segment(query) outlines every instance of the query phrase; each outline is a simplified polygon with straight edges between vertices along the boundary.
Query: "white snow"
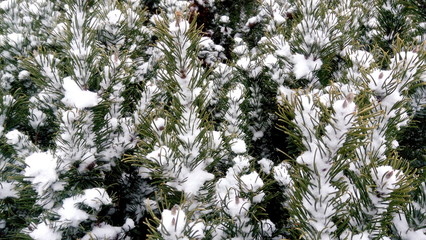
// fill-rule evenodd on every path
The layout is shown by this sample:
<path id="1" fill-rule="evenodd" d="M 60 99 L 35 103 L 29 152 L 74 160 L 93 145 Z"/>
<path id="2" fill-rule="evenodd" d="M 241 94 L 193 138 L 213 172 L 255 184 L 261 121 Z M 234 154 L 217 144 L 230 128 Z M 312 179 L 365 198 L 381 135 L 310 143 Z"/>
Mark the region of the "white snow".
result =
<path id="1" fill-rule="evenodd" d="M 163 17 L 159 16 L 161 15 L 155 14 L 153 15 L 152 15 L 149 21 L 153 24 L 155 25 L 155 24 L 159 22 L 164 21 Z"/>
<path id="2" fill-rule="evenodd" d="M 178 178 L 180 181 L 179 185 L 174 186 L 174 184 L 168 184 L 175 187 L 179 190 L 181 190 L 190 195 L 196 195 L 199 191 L 206 181 L 209 181 L 214 179 L 214 175 L 204 170 L 205 166 L 205 164 L 199 164 L 196 168 L 191 170 L 186 167 L 182 167 L 181 171 Z"/>
<path id="3" fill-rule="evenodd" d="M 363 232 L 355 235 L 353 235 L 351 239 L 354 240 L 368 240 L 372 239 L 368 236 L 371 235 L 366 231 Z"/>
<path id="4" fill-rule="evenodd" d="M 169 24 L 169 31 L 175 35 L 176 36 L 183 34 L 189 30 L 189 27 L 190 25 L 188 21 L 184 20 L 180 19 L 182 20 L 177 21 L 179 20 L 174 21 Z"/>
<path id="5" fill-rule="evenodd" d="M 233 164 L 234 163 L 233 169 L 235 173 L 239 173 L 248 168 L 249 168 L 250 165 L 249 158 L 242 155 L 238 155 L 240 156 L 236 156 L 233 160 Z"/>
<path id="6" fill-rule="evenodd" d="M 82 222 L 92 217 L 86 212 L 78 208 L 78 204 L 83 204 L 92 208 L 99 211 L 102 205 L 107 205 L 112 203 L 112 199 L 108 195 L 104 189 L 101 188 L 85 189 L 83 193 L 84 194 L 64 199 L 62 206 L 57 212 L 61 218 L 57 221 L 63 225 L 63 227 L 70 226 L 76 227 Z"/>
<path id="7" fill-rule="evenodd" d="M 391 143 L 391 147 L 394 149 L 398 148 L 399 146 L 399 142 L 397 140 L 393 140 Z"/>
<path id="8" fill-rule="evenodd" d="M 28 8 L 29 12 L 35 15 L 39 15 L 40 14 L 39 12 L 40 10 L 38 4 L 34 3 L 30 4 L 29 4 Z"/>
<path id="9" fill-rule="evenodd" d="M 44 122 L 46 118 L 47 117 L 45 113 L 44 114 L 41 110 L 34 108 L 32 109 L 30 109 L 31 114 L 30 117 L 30 122 L 31 126 L 35 129 L 39 127 L 40 126 L 44 125 Z"/>
<path id="10" fill-rule="evenodd" d="M 232 152 L 236 153 L 237 154 L 242 154 L 246 152 L 247 151 L 245 141 L 241 139 L 237 138 L 231 142 L 231 148 Z"/>
<path id="11" fill-rule="evenodd" d="M 256 171 L 251 172 L 251 173 L 241 176 L 240 179 L 244 187 L 244 189 L 248 191 L 255 192 L 262 188 L 264 184 L 262 179 L 260 177 Z"/>
<path id="12" fill-rule="evenodd" d="M 288 165 L 285 163 L 281 163 L 273 168 L 273 172 L 274 178 L 277 182 L 279 184 L 282 186 L 286 186 L 290 184 L 292 181 L 290 176 L 288 172 Z"/>
<path id="13" fill-rule="evenodd" d="M 0 115 L 0 136 L 4 135 L 3 134 L 4 129 L 3 125 L 6 118 L 4 115 Z"/>
<path id="14" fill-rule="evenodd" d="M 235 218 L 239 218 L 244 217 L 247 213 L 251 205 L 251 204 L 248 200 L 235 195 L 235 194 L 230 194 L 229 200 L 227 201 L 226 202 L 226 208 L 223 209 L 232 217 Z M 230 191 L 230 193 L 234 192 Z"/>
<path id="15" fill-rule="evenodd" d="M 249 68 L 251 61 L 250 63 L 250 58 L 248 57 L 243 57 L 239 59 L 236 64 L 237 66 L 245 70 L 248 70 L 248 66 Z"/>
<path id="16" fill-rule="evenodd" d="M 26 135 L 15 129 L 5 134 L 5 136 L 7 140 L 6 142 L 10 145 L 12 145 L 14 149 L 15 149 L 18 156 L 23 159 L 27 157 L 34 152 L 38 150 L 38 149 L 30 140 Z"/>
<path id="17" fill-rule="evenodd" d="M 106 223 L 101 223 L 97 226 L 96 226 L 80 240 L 104 239 L 128 239 L 123 237 L 125 236 L 125 232 L 129 231 L 135 227 L 135 224 L 133 220 L 129 218 L 127 218 L 125 224 L 121 227 L 112 226 Z"/>
<path id="18" fill-rule="evenodd" d="M 6 0 L 1 2 L 0 3 L 0 9 L 2 9 L 6 11 L 12 7 L 14 5 L 15 1 L 16 0 Z"/>
<path id="19" fill-rule="evenodd" d="M 184 231 L 186 223 L 186 216 L 185 212 L 181 210 L 179 206 L 175 205 L 171 210 L 166 209 L 162 211 L 161 218 L 161 223 L 159 227 L 157 228 L 161 233 L 164 239 L 167 240 L 172 240 L 179 239 L 184 235 Z"/>
<path id="20" fill-rule="evenodd" d="M 300 79 L 309 76 L 313 71 L 317 70 L 322 66 L 322 62 L 319 58 L 315 60 L 313 56 L 305 57 L 304 55 L 300 54 L 294 54 L 291 59 L 293 64 L 294 64 L 293 71 L 295 75 L 296 79 Z"/>
<path id="21" fill-rule="evenodd" d="M 156 134 L 161 134 L 161 133 L 165 128 L 165 123 L 166 123 L 164 118 L 155 118 L 151 125 L 151 127 L 158 133 Z"/>
<path id="22" fill-rule="evenodd" d="M 371 81 L 369 81 L 368 85 L 370 89 L 374 91 L 375 96 L 378 97 L 382 98 L 386 96 L 386 87 L 385 87 L 392 79 L 392 72 L 389 70 L 376 70 L 369 75 Z M 380 101 L 382 100 L 381 98 Z"/>
<path id="23" fill-rule="evenodd" d="M 284 38 L 285 37 L 280 35 L 280 37 L 274 38 L 272 40 L 274 44 L 277 44 L 277 49 L 275 52 L 277 56 L 284 57 L 290 57 L 292 56 L 290 48 L 290 46 Z"/>
<path id="24" fill-rule="evenodd" d="M 221 147 L 222 143 L 222 139 L 221 132 L 217 131 L 211 131 L 211 139 L 210 137 L 212 145 L 211 148 L 214 149 L 219 149 L 217 148 Z"/>
<path id="25" fill-rule="evenodd" d="M 124 17 L 121 11 L 117 9 L 110 11 L 107 15 L 108 23 L 111 24 L 118 24 L 124 20 Z"/>
<path id="26" fill-rule="evenodd" d="M 398 182 L 402 179 L 403 175 L 400 171 L 401 170 L 396 170 L 394 169 L 390 166 L 381 166 L 371 170 L 371 174 L 376 184 L 376 191 L 378 191 L 383 194 L 386 195 L 390 194 L 394 189 L 398 188 Z"/>
<path id="27" fill-rule="evenodd" d="M 276 63 L 277 63 L 278 59 L 272 54 L 268 54 L 266 58 L 264 60 L 265 67 L 266 66 L 269 68 L 273 68 Z"/>
<path id="28" fill-rule="evenodd" d="M 52 34 L 56 36 L 60 36 L 66 31 L 67 27 L 65 23 L 58 23 L 54 29 L 53 28 Z"/>
<path id="29" fill-rule="evenodd" d="M 328 137 L 323 138 L 324 144 L 330 151 L 330 156 L 334 156 L 334 155 L 343 145 L 346 139 L 347 133 L 353 125 L 355 120 L 353 116 L 356 110 L 356 105 L 353 101 L 354 95 L 355 94 L 349 93 L 344 100 L 338 100 L 333 103 L 333 108 L 335 112 L 330 124 L 325 127 L 325 136 Z"/>
<path id="30" fill-rule="evenodd" d="M 0 200 L 3 199 L 10 197 L 15 198 L 19 197 L 18 196 L 18 192 L 14 189 L 16 184 L 9 182 L 0 182 Z"/>
<path id="31" fill-rule="evenodd" d="M 170 149 L 166 146 L 162 146 L 157 149 L 146 155 L 146 158 L 152 161 L 158 162 L 157 163 L 161 166 L 165 166 L 169 164 L 169 159 L 172 153 Z"/>
<path id="32" fill-rule="evenodd" d="M 7 138 L 7 143 L 11 145 L 14 145 L 20 142 L 21 139 L 23 134 L 17 130 L 13 130 L 9 132 L 4 136 Z"/>
<path id="33" fill-rule="evenodd" d="M 301 109 L 296 112 L 294 121 L 298 126 L 304 126 L 300 129 L 303 135 L 306 139 L 304 139 L 304 144 L 309 146 L 309 142 L 312 138 L 312 132 L 316 127 L 318 122 L 320 122 L 320 118 L 319 114 L 320 110 L 314 103 L 313 97 L 308 95 L 301 95 L 299 100 L 301 105 L 297 107 Z"/>
<path id="34" fill-rule="evenodd" d="M 245 87 L 241 84 L 237 84 L 231 91 L 229 91 L 227 95 L 230 100 L 236 102 L 240 100 L 243 96 L 244 91 Z"/>
<path id="35" fill-rule="evenodd" d="M 249 18 L 245 26 L 245 27 L 249 27 L 258 23 L 262 20 L 261 19 L 259 16 L 255 16 L 250 18 Z"/>
<path id="36" fill-rule="evenodd" d="M 229 23 L 230 21 L 230 20 L 229 16 L 223 15 L 222 15 L 219 20 L 221 23 Z"/>
<path id="37" fill-rule="evenodd" d="M 124 225 L 122 227 L 125 231 L 129 231 L 134 228 L 135 228 L 135 223 L 131 218 L 127 218 Z"/>
<path id="38" fill-rule="evenodd" d="M 4 95 L 2 99 L 3 101 L 3 105 L 7 106 L 11 106 L 14 102 L 15 104 L 15 100 L 12 95 L 6 94 L 8 95 Z"/>
<path id="39" fill-rule="evenodd" d="M 253 134 L 252 140 L 255 141 L 263 137 L 264 135 L 263 131 L 254 131 Z"/>
<path id="40" fill-rule="evenodd" d="M 374 58 L 372 54 L 369 52 L 361 50 L 353 50 L 347 47 L 342 51 L 342 55 L 347 56 L 348 56 L 353 63 L 361 66 L 365 68 L 366 68 L 370 67 L 371 63 L 375 62 L 374 61 Z"/>
<path id="41" fill-rule="evenodd" d="M 264 234 L 269 237 L 272 237 L 273 233 L 275 232 L 276 228 L 275 224 L 269 219 L 265 219 L 260 221 L 261 227 L 263 234 Z"/>
<path id="42" fill-rule="evenodd" d="M 85 240 L 102 239 L 118 239 L 119 236 L 122 231 L 121 227 L 115 227 L 105 223 L 102 223 L 98 226 L 94 227 L 91 231 L 84 236 L 81 240 Z"/>
<path id="43" fill-rule="evenodd" d="M 27 71 L 25 70 L 21 70 L 23 71 L 20 71 L 18 75 L 18 79 L 22 80 L 27 79 L 30 75 L 31 74 Z"/>
<path id="44" fill-rule="evenodd" d="M 273 13 L 273 18 L 275 22 L 279 25 L 283 24 L 286 21 L 284 17 L 280 14 L 276 12 Z"/>
<path id="45" fill-rule="evenodd" d="M 233 52 L 234 53 L 238 55 L 243 55 L 248 53 L 248 49 L 246 45 L 241 45 L 237 46 L 232 50 Z"/>
<path id="46" fill-rule="evenodd" d="M 22 43 L 24 40 L 24 36 L 22 34 L 18 33 L 11 33 L 7 35 L 7 39 L 9 40 L 9 44 L 13 46 L 13 47 L 18 49 L 21 48 L 22 44 Z"/>
<path id="47" fill-rule="evenodd" d="M 43 222 L 34 227 L 33 225 L 34 229 L 29 235 L 30 236 L 35 240 L 47 240 L 45 239 L 54 240 L 58 240 L 62 239 L 62 235 L 61 232 L 59 232 L 55 231 L 52 227 L 48 225 L 44 222 Z"/>
<path id="48" fill-rule="evenodd" d="M 197 87 L 193 89 L 192 92 L 192 99 L 196 99 L 201 93 L 202 92 L 202 88 L 198 87 Z"/>
<path id="49" fill-rule="evenodd" d="M 42 196 L 45 191 L 55 182 L 58 180 L 58 175 L 56 171 L 57 165 L 57 160 L 51 153 L 47 152 L 37 152 L 32 154 L 25 159 L 25 164 L 28 166 L 24 170 L 24 176 L 28 177 L 28 180 L 32 182 L 33 186 L 39 195 Z"/>
<path id="50" fill-rule="evenodd" d="M 266 172 L 264 173 L 269 174 L 271 171 L 272 166 L 273 168 L 274 163 L 270 160 L 266 158 L 262 158 L 262 159 L 258 161 L 259 164 L 263 172 Z"/>
<path id="51" fill-rule="evenodd" d="M 426 239 L 426 234 L 423 229 L 414 230 L 415 228 L 409 226 L 409 224 L 404 214 L 400 214 L 394 213 L 393 220 L 393 224 L 401 237 L 401 239 L 406 240 Z"/>
<path id="52" fill-rule="evenodd" d="M 147 82 L 142 96 L 137 105 L 137 109 L 134 113 L 134 117 L 135 123 L 136 125 L 140 124 L 140 117 L 144 115 L 147 111 L 149 108 L 150 103 L 154 95 L 159 92 L 159 88 L 152 82 L 148 81 L 150 82 Z"/>
<path id="53" fill-rule="evenodd" d="M 205 231 L 206 226 L 205 225 L 202 221 L 197 221 L 199 222 L 192 222 L 188 224 L 188 225 L 191 230 L 192 235 L 193 239 L 204 239 L 205 237 L 204 233 Z"/>
<path id="54" fill-rule="evenodd" d="M 95 106 L 100 102 L 100 98 L 97 95 L 97 93 L 86 90 L 82 90 L 77 84 L 74 80 L 71 79 L 71 77 L 65 77 L 64 80 L 63 86 L 65 90 L 65 95 L 62 101 L 66 106 L 70 107 L 74 107 L 80 109 L 82 109 Z"/>

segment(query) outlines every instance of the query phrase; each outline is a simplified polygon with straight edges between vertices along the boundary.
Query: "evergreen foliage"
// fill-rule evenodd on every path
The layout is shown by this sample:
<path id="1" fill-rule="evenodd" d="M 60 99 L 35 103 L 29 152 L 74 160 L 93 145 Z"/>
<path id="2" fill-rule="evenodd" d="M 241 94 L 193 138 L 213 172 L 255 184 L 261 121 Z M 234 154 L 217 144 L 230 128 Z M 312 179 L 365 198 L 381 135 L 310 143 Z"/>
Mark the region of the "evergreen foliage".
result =
<path id="1" fill-rule="evenodd" d="M 423 0 L 333 1 L 305 0 L 250 0 L 242 2 L 226 0 L 66 0 L 0 0 L 0 239 L 284 239 L 405 239 L 426 239 L 426 144 L 425 140 L 426 68 L 426 6 Z"/>

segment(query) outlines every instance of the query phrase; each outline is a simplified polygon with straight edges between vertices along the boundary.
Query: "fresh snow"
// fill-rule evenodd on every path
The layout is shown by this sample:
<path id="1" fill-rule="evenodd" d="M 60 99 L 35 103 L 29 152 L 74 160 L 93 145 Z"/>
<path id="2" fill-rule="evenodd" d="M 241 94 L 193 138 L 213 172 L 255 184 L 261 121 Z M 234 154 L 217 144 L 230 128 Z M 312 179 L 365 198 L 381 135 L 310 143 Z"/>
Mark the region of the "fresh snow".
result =
<path id="1" fill-rule="evenodd" d="M 272 168 L 274 164 L 273 161 L 270 160 L 266 158 L 262 158 L 262 159 L 258 161 L 259 164 L 261 168 L 264 173 L 269 174 L 271 172 L 271 168 Z"/>
<path id="2" fill-rule="evenodd" d="M 77 84 L 74 80 L 69 77 L 65 77 L 63 81 L 64 81 L 63 85 L 65 92 L 64 97 L 62 101 L 66 106 L 70 107 L 74 107 L 78 109 L 82 109 L 95 106 L 100 102 L 100 98 L 98 97 L 97 93 L 86 90 L 82 90 Z"/>
<path id="3" fill-rule="evenodd" d="M 17 130 L 13 130 L 9 132 L 4 136 L 7 138 L 7 143 L 11 145 L 14 145 L 20 142 L 22 137 L 23 137 L 23 134 Z"/>
<path id="4" fill-rule="evenodd" d="M 201 188 L 205 183 L 206 182 L 214 179 L 214 175 L 204 170 L 205 166 L 205 162 L 204 164 L 200 164 L 194 169 L 190 169 L 186 167 L 182 167 L 181 171 L 179 175 L 178 180 L 177 182 L 170 182 L 168 183 L 169 185 L 174 187 L 178 190 L 183 191 L 188 194 L 190 195 L 194 195 L 194 196 L 199 192 Z"/>
<path id="5" fill-rule="evenodd" d="M 135 227 L 135 224 L 133 220 L 129 218 L 127 218 L 124 225 L 120 227 L 111 226 L 111 225 L 105 223 L 101 223 L 97 226 L 92 229 L 92 231 L 85 235 L 81 240 L 104 239 L 128 239 L 123 237 L 125 237 L 125 232 L 129 231 Z"/>
<path id="6" fill-rule="evenodd" d="M 15 198 L 19 197 L 18 194 L 18 192 L 13 188 L 15 188 L 15 184 L 10 182 L 0 182 L 0 200 L 10 197 Z"/>
<path id="7" fill-rule="evenodd" d="M 15 1 L 13 0 L 6 0 L 1 2 L 0 3 L 0 9 L 2 9 L 6 11 L 11 8 L 14 4 Z"/>
<path id="8" fill-rule="evenodd" d="M 231 149 L 234 153 L 239 154 L 245 153 L 247 150 L 246 144 L 245 144 L 244 140 L 240 139 L 236 139 L 231 142 Z"/>
<path id="9" fill-rule="evenodd" d="M 7 35 L 7 39 L 9 40 L 9 44 L 13 45 L 16 49 L 20 49 L 23 41 L 24 41 L 24 36 L 22 34 L 18 33 L 11 33 Z"/>
<path id="10" fill-rule="evenodd" d="M 262 179 L 260 177 L 256 171 L 254 171 L 249 174 L 244 175 L 240 177 L 241 182 L 246 190 L 253 192 L 255 192 L 262 188 L 264 184 Z"/>
<path id="11" fill-rule="evenodd" d="M 158 134 L 162 134 L 160 133 L 165 129 L 165 125 L 166 123 L 164 118 L 156 118 L 151 125 L 151 126 Z"/>
<path id="12" fill-rule="evenodd" d="M 56 169 L 58 165 L 57 159 L 51 153 L 47 152 L 36 152 L 28 156 L 25 160 L 26 167 L 24 170 L 24 174 L 33 185 L 33 187 L 37 192 L 39 197 L 42 197 L 55 182 L 58 181 L 59 176 Z M 52 204 L 49 204 L 44 207 L 50 208 Z"/>
<path id="13" fill-rule="evenodd" d="M 292 180 L 291 181 L 291 177 L 288 171 L 289 166 L 287 165 L 289 164 L 281 163 L 280 164 L 274 167 L 273 170 L 274 178 L 277 182 L 279 184 L 282 186 L 286 186 L 290 184 Z"/>
<path id="14" fill-rule="evenodd" d="M 229 23 L 230 19 L 229 16 L 223 15 L 221 16 L 219 21 L 222 23 Z"/>
<path id="15" fill-rule="evenodd" d="M 30 123 L 33 128 L 36 129 L 40 126 L 43 126 L 44 124 L 44 122 L 47 117 L 45 113 L 38 109 L 31 109 L 30 119 Z"/>
<path id="16" fill-rule="evenodd" d="M 31 228 L 35 228 L 34 229 L 29 235 L 31 237 L 35 240 L 58 240 L 62 239 L 62 235 L 61 233 L 56 231 L 50 226 L 47 223 L 43 222 Z"/>
<path id="17" fill-rule="evenodd" d="M 111 24 L 120 24 L 124 19 L 124 17 L 121 11 L 117 9 L 110 11 L 107 15 L 108 23 Z"/>
<path id="18" fill-rule="evenodd" d="M 179 206 L 175 206 L 170 210 L 166 209 L 162 211 L 161 218 L 161 223 L 158 229 L 160 232 L 164 232 L 170 234 L 170 237 L 166 238 L 167 239 L 175 239 L 180 236 L 183 235 L 183 231 L 185 227 L 186 223 L 186 214 L 181 210 Z"/>
<path id="19" fill-rule="evenodd" d="M 101 188 L 85 189 L 83 193 L 84 194 L 64 199 L 62 206 L 57 212 L 60 217 L 61 218 L 57 221 L 65 227 L 68 226 L 77 227 L 82 222 L 92 217 L 89 213 L 79 208 L 79 204 L 83 204 L 96 210 L 100 210 L 102 205 L 107 205 L 112 203 L 112 199 L 108 195 L 104 189 Z"/>
<path id="20" fill-rule="evenodd" d="M 296 78 L 297 79 L 299 79 L 307 77 L 311 75 L 313 71 L 317 70 L 322 66 L 322 62 L 319 58 L 315 60 L 313 56 L 306 57 L 305 55 L 299 54 L 294 54 L 291 59 L 294 65 L 293 71 Z"/>

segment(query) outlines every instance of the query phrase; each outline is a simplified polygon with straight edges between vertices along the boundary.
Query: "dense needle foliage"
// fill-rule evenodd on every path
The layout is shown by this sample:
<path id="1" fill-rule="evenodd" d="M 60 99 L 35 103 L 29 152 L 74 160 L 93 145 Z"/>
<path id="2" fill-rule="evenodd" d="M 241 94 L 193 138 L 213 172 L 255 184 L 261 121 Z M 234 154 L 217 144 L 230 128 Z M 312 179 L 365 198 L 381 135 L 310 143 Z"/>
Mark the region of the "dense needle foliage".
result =
<path id="1" fill-rule="evenodd" d="M 331 239 L 426 239 L 426 131 L 426 2 L 422 0 L 332 0 L 250 0 L 242 1 L 220 0 L 0 0 L 0 239 L 215 239 L 314 239 L 318 240 Z"/>

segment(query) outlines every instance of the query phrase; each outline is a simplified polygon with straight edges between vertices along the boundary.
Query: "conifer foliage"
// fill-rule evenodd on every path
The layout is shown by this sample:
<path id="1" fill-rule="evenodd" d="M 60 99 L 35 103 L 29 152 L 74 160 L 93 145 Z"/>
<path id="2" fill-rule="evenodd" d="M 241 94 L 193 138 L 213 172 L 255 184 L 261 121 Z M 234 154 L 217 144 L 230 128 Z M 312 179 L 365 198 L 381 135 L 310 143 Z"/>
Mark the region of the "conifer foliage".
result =
<path id="1" fill-rule="evenodd" d="M 244 1 L 216 0 L 66 0 L 0 0 L 0 239 L 215 239 L 360 239 L 426 239 L 426 172 L 424 126 L 426 90 L 426 35 L 425 2 L 418 0 L 361 1 L 277 0 Z"/>

